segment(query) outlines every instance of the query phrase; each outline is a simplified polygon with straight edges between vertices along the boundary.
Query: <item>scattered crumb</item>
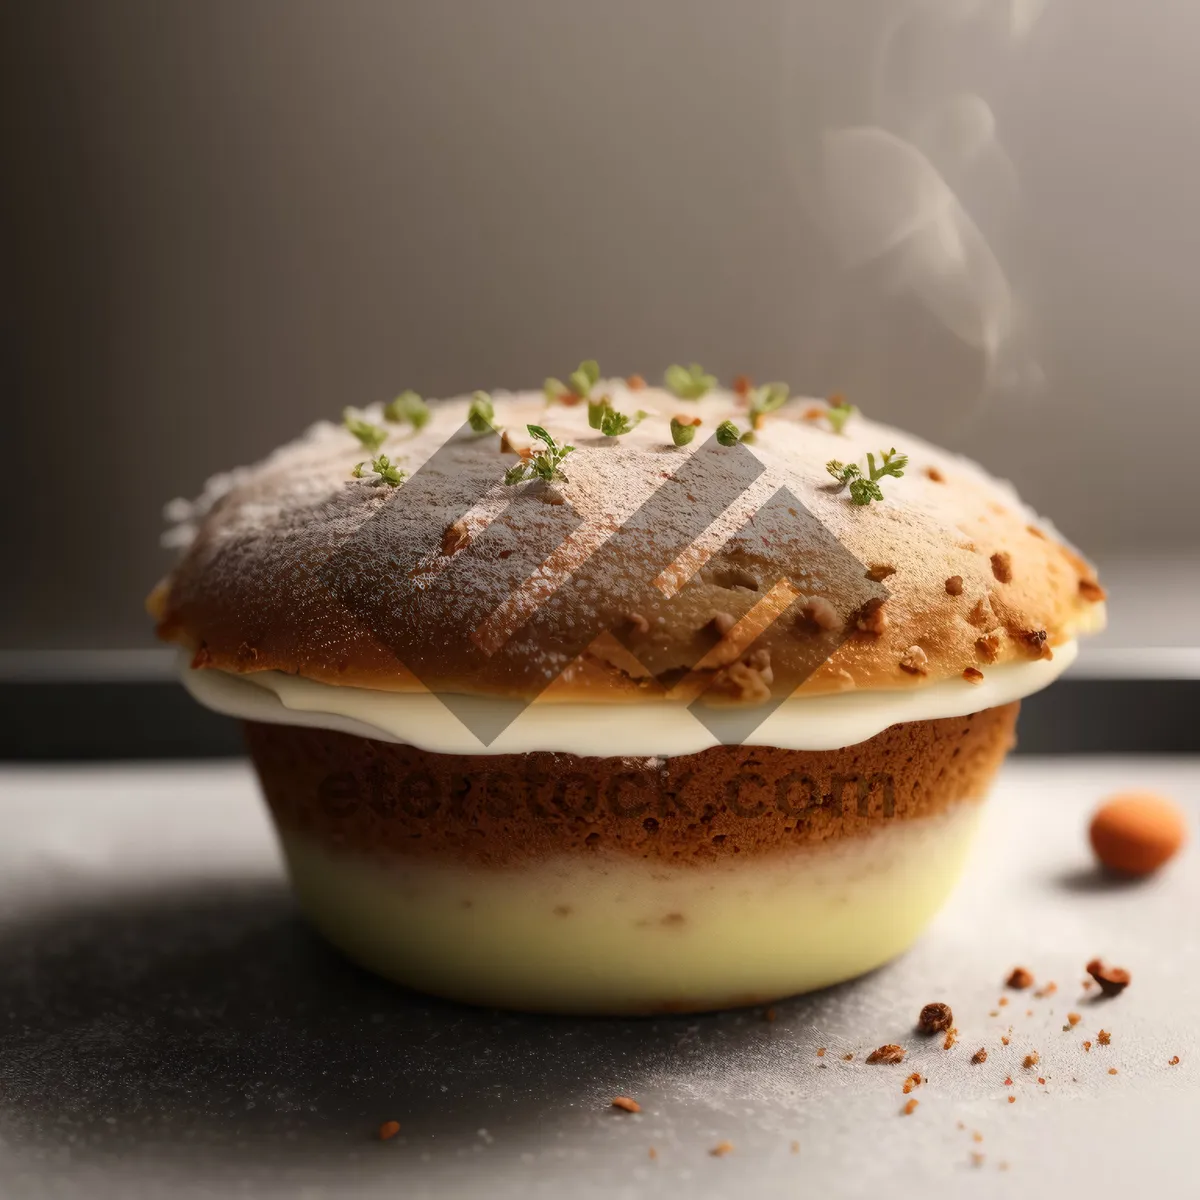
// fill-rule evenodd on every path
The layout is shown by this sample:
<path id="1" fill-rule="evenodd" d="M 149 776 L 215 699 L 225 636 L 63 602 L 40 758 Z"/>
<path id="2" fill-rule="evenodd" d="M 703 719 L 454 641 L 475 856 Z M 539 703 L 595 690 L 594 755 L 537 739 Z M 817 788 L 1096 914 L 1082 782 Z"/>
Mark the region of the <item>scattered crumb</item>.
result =
<path id="1" fill-rule="evenodd" d="M 1007 1076 L 1004 1081 L 1005 1086 L 1013 1086 L 1013 1081 L 1011 1076 Z"/>
<path id="2" fill-rule="evenodd" d="M 817 1057 L 824 1057 L 826 1053 L 826 1047 L 821 1047 L 817 1049 L 816 1054 Z"/>
<path id="3" fill-rule="evenodd" d="M 1107 967 L 1098 959 L 1094 959 L 1087 964 L 1085 969 L 1100 988 L 1105 997 L 1118 995 L 1131 981 L 1131 975 L 1127 970 L 1117 967 Z"/>
<path id="4" fill-rule="evenodd" d="M 1038 1084 L 1044 1086 L 1046 1082 L 1045 1078 L 1039 1076 L 1037 1080 Z"/>
<path id="5" fill-rule="evenodd" d="M 947 1031 L 943 1044 L 943 1049 L 948 1050 L 952 1048 L 956 1041 L 957 1033 L 957 1029 L 953 1027 Z"/>
<path id="6" fill-rule="evenodd" d="M 1023 990 L 1031 986 L 1034 981 L 1034 977 L 1026 968 L 1017 966 L 1013 969 L 1006 981 L 1006 986 L 1018 990 Z"/>
<path id="7" fill-rule="evenodd" d="M 658 1156 L 656 1148 L 651 1145 L 648 1149 L 648 1157 L 652 1160 L 656 1160 Z"/>
<path id="8" fill-rule="evenodd" d="M 866 1058 L 866 1062 L 871 1064 L 878 1063 L 894 1064 L 900 1062 L 904 1059 L 906 1052 L 904 1048 L 895 1044 L 885 1044 L 872 1051 Z"/>
<path id="9" fill-rule="evenodd" d="M 710 1155 L 714 1157 L 723 1157 L 733 1152 L 734 1146 L 732 1142 L 728 1141 L 721 1141 L 709 1151 Z"/>
<path id="10" fill-rule="evenodd" d="M 1016 1102 L 1016 1096 L 1010 1094 L 1008 1097 L 1008 1103 L 1012 1104 Z"/>
<path id="11" fill-rule="evenodd" d="M 1082 1044 L 1083 1048 L 1086 1052 L 1090 1052 L 1093 1043 L 1089 1040 L 1085 1040 Z"/>
<path id="12" fill-rule="evenodd" d="M 1006 1046 L 1010 1044 L 1010 1038 L 1006 1035 L 1002 1035 L 1001 1040 L 1002 1044 Z"/>
<path id="13" fill-rule="evenodd" d="M 981 1143 L 983 1140 L 983 1134 L 977 1130 L 972 1132 L 972 1140 L 977 1143 Z"/>
<path id="14" fill-rule="evenodd" d="M 921 1085 L 923 1081 L 922 1077 L 919 1072 L 913 1072 L 905 1080 L 902 1090 L 904 1094 L 908 1094 L 913 1088 Z"/>
<path id="15" fill-rule="evenodd" d="M 1097 1035 L 1098 1044 L 1108 1046 L 1111 1042 L 1111 1035 L 1107 1030 L 1101 1029 Z"/>
<path id="16" fill-rule="evenodd" d="M 925 474 L 931 481 L 939 483 L 945 482 L 945 476 L 936 466 L 927 466 L 925 469 Z"/>
<path id="17" fill-rule="evenodd" d="M 1067 1013 L 1067 1019 L 1070 1027 L 1073 1027 L 1079 1023 L 1082 1019 L 1081 1014 L 1074 1012 Z"/>
<path id="18" fill-rule="evenodd" d="M 988 1055 L 987 1050 L 981 1047 L 972 1057 L 971 1062 L 977 1064 L 981 1064 L 987 1061 Z"/>
<path id="19" fill-rule="evenodd" d="M 1034 998 L 1046 998 L 1055 994 L 1057 990 L 1056 982 L 1050 981 L 1043 987 L 1034 992 Z"/>
<path id="20" fill-rule="evenodd" d="M 963 578 L 959 575 L 955 575 L 945 579 L 945 590 L 947 594 L 954 596 L 962 595 L 964 588 Z"/>
<path id="21" fill-rule="evenodd" d="M 611 1103 L 612 1107 L 631 1113 L 637 1113 L 641 1111 L 641 1106 L 636 1101 L 629 1097 L 623 1096 L 618 1096 L 613 1099 Z"/>
<path id="22" fill-rule="evenodd" d="M 979 1152 L 972 1152 L 970 1157 L 973 1166 L 978 1167 L 982 1166 L 985 1161 L 985 1155 Z"/>
<path id="23" fill-rule="evenodd" d="M 919 1105 L 919 1101 L 915 1098 L 910 1098 L 903 1107 L 902 1112 L 905 1115 L 911 1115 Z"/>
<path id="24" fill-rule="evenodd" d="M 942 1002 L 932 1002 L 923 1006 L 919 1015 L 917 1025 L 919 1031 L 926 1034 L 944 1032 L 950 1028 L 953 1022 L 953 1015 L 950 1006 Z"/>
<path id="25" fill-rule="evenodd" d="M 998 1009 L 994 1010 L 990 1010 L 988 1016 L 994 1018 L 999 1016 L 1000 1014 Z"/>
<path id="26" fill-rule="evenodd" d="M 763 1014 L 764 1018 L 767 1022 L 773 1022 L 776 1020 L 777 1014 L 774 1007 L 768 1007 Z"/>
<path id="27" fill-rule="evenodd" d="M 998 1000 L 998 1005 L 1002 1007 L 1009 1004 L 1009 998 L 1001 996 Z"/>
<path id="28" fill-rule="evenodd" d="M 1027 1069 L 1031 1068 L 1040 1062 L 1040 1055 L 1036 1050 L 1024 1056 L 1023 1066 Z"/>
<path id="29" fill-rule="evenodd" d="M 1180 1061 L 1179 1055 L 1175 1055 L 1168 1061 L 1168 1065 L 1178 1065 Z"/>
<path id="30" fill-rule="evenodd" d="M 842 1055 L 843 1061 L 851 1061 L 854 1057 L 852 1052 Z"/>
<path id="31" fill-rule="evenodd" d="M 1107 1070 L 1110 1075 L 1114 1075 L 1118 1074 L 1118 1069 L 1115 1067 L 1111 1067 Z"/>
<path id="32" fill-rule="evenodd" d="M 797 1140 L 793 1140 L 790 1145 L 790 1150 L 792 1154 L 797 1154 L 800 1149 L 800 1144 Z"/>
<path id="33" fill-rule="evenodd" d="M 390 1120 L 383 1123 L 379 1129 L 378 1134 L 380 1141 L 386 1141 L 396 1136 L 400 1131 L 400 1125 L 398 1121 Z"/>

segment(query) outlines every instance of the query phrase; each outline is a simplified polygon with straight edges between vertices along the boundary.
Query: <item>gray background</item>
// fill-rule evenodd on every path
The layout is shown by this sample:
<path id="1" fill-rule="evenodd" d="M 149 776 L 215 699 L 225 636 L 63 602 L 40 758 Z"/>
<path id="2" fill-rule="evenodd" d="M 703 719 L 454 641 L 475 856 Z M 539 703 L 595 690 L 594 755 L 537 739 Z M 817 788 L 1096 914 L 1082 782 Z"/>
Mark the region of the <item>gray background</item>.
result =
<path id="1" fill-rule="evenodd" d="M 1046 386 L 981 392 L 982 361 L 872 271 L 846 271 L 811 213 L 813 152 L 821 131 L 878 117 L 879 41 L 904 0 L 604 0 L 407 0 L 403 2 L 104 0 L 11 0 L 0 9 L 0 250 L 6 283 L 0 315 L 5 470 L 0 473 L 0 649 L 139 646 L 149 639 L 140 599 L 168 560 L 156 546 L 163 500 L 196 491 L 210 472 L 259 455 L 312 420 L 413 386 L 430 395 L 486 386 L 534 385 L 590 354 L 611 370 L 656 376 L 669 360 L 698 358 L 725 377 L 742 370 L 816 393 L 842 388 L 867 410 L 979 456 L 1099 558 L 1193 557 L 1200 474 L 1189 466 L 1200 429 L 1195 393 L 1200 124 L 1194 71 L 1200 16 L 1189 0 L 1054 0 L 1020 46 L 999 33 L 1000 2 L 979 20 L 926 32 L 908 57 L 929 94 L 969 86 L 988 98 L 1003 148 L 960 191 L 995 248 L 1020 301 L 1023 355 L 1037 357 Z M 897 99 L 883 115 L 902 126 L 913 114 Z"/>

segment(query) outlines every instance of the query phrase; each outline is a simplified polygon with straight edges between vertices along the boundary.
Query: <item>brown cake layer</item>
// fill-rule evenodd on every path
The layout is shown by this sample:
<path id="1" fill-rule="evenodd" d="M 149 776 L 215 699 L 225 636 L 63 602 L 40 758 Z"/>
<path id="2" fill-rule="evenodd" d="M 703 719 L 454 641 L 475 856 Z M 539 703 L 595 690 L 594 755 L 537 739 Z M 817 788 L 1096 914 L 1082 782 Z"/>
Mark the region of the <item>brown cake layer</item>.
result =
<path id="1" fill-rule="evenodd" d="M 417 856 L 497 865 L 566 853 L 616 852 L 672 862 L 706 862 L 737 854 L 768 854 L 789 847 L 860 835 L 899 820 L 933 815 L 960 801 L 982 797 L 1012 743 L 1019 702 L 965 716 L 898 724 L 857 745 L 828 751 L 796 751 L 756 746 L 724 746 L 673 758 L 584 757 L 552 752 L 500 755 L 450 755 L 313 728 L 247 722 L 248 744 L 271 809 L 282 827 L 314 836 L 325 843 L 379 856 Z"/>

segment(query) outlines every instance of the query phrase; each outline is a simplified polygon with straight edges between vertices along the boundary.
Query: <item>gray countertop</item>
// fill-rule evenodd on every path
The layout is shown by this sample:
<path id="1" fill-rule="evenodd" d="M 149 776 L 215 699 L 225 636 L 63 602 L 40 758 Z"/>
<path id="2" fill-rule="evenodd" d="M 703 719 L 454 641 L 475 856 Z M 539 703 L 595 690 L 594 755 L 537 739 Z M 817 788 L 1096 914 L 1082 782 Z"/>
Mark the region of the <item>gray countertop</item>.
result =
<path id="1" fill-rule="evenodd" d="M 1083 831 L 1088 810 L 1103 793 L 1123 786 L 1160 787 L 1200 811 L 1200 760 L 1015 760 L 1005 769 L 966 880 L 928 934 L 905 958 L 855 983 L 777 1005 L 773 1023 L 756 1011 L 650 1020 L 549 1019 L 472 1010 L 401 993 L 346 964 L 307 931 L 292 909 L 248 768 L 244 764 L 0 769 L 0 1196 L 130 1200 L 144 1197 L 420 1197 L 881 1196 L 1106 1195 L 1195 1196 L 1194 1137 L 1200 1118 L 1200 863 L 1193 849 L 1150 884 L 1115 886 L 1092 873 Z M 1106 1002 L 1080 990 L 1084 962 L 1098 954 L 1133 970 L 1133 985 Z M 960 1041 L 948 1051 L 911 1033 L 920 1005 L 936 998 L 953 1005 Z M 1019 962 L 1059 987 L 1052 997 L 1017 994 L 998 1008 L 1007 969 Z M 866 1066 L 864 1052 L 892 1040 L 910 1047 L 905 1065 Z M 913 1069 L 926 1076 L 915 1113 L 901 1116 L 903 1079 Z M 634 1095 L 644 1111 L 634 1116 L 607 1107 L 614 1094 Z M 388 1118 L 401 1122 L 400 1136 L 381 1144 L 373 1133 Z M 1101 1027 L 1112 1031 L 1111 1046 L 1082 1049 Z M 1083 1014 L 1076 1030 L 1063 1032 L 1069 1010 Z M 735 1146 L 725 1158 L 708 1154 L 722 1140 Z M 1035 1049 L 1041 1062 L 1031 1071 L 1021 1061 Z"/>

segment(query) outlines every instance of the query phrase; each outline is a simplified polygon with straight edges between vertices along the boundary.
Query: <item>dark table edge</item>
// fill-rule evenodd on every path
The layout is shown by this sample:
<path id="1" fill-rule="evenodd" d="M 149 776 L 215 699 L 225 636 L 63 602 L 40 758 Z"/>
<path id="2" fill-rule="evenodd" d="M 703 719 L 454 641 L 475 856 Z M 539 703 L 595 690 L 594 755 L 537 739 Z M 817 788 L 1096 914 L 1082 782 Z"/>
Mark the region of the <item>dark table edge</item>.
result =
<path id="1" fill-rule="evenodd" d="M 231 757 L 244 753 L 239 723 L 201 708 L 176 681 L 130 677 L 116 680 L 46 680 L 0 681 L 0 761 L 21 762 L 148 760 Z M 1047 690 L 1023 701 L 1017 752 L 1029 754 L 1191 754 L 1200 749 L 1195 713 L 1200 712 L 1200 680 L 1183 678 L 1107 678 L 1066 676 Z"/>

